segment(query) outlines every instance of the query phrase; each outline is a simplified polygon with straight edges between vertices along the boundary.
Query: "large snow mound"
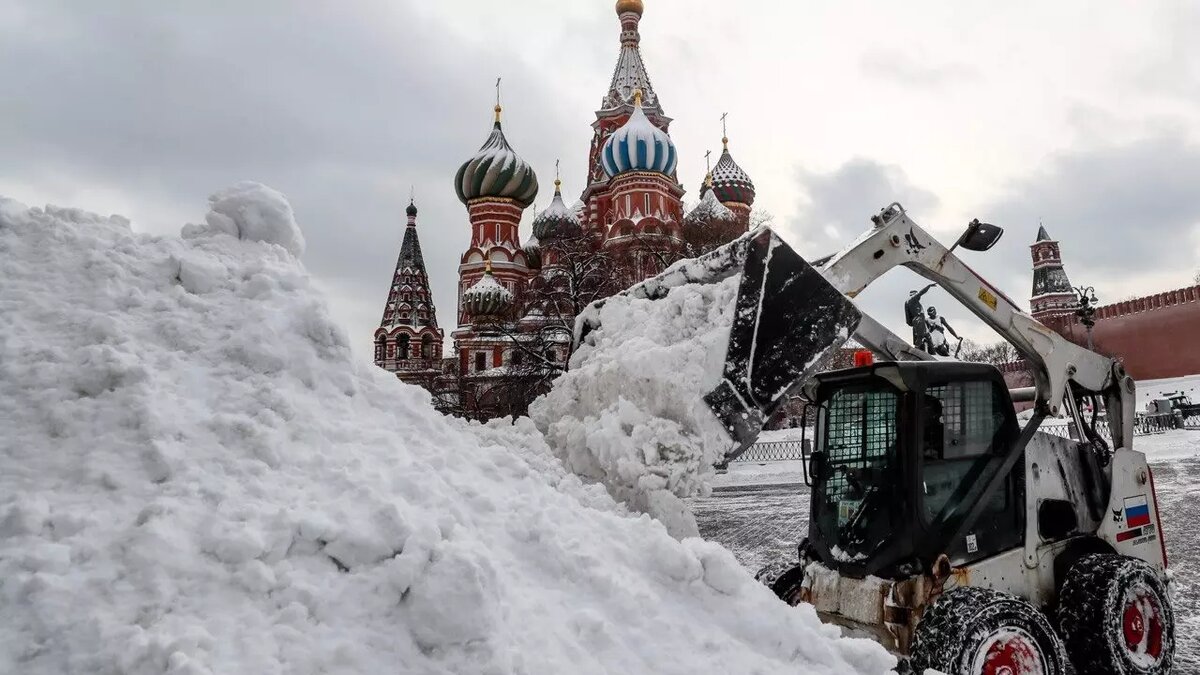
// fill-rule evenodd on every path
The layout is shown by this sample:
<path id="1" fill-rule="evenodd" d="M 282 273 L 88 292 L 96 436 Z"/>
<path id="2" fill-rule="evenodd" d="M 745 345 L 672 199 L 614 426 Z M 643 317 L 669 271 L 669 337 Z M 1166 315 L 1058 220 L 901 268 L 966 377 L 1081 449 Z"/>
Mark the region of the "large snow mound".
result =
<path id="1" fill-rule="evenodd" d="M 30 209 L 0 197 L 0 567 L 0 673 L 271 674 L 280 673 L 883 673 L 894 661 L 873 643 L 842 638 L 807 607 L 789 608 L 752 580 L 725 548 L 697 539 L 676 541 L 655 520 L 629 513 L 601 489 L 566 472 L 531 423 L 472 425 L 436 414 L 426 393 L 354 358 L 289 246 L 229 236 L 153 237 L 132 232 L 127 221 L 66 209 Z M 272 194 L 240 192 L 240 214 L 281 213 Z"/>
<path id="2" fill-rule="evenodd" d="M 530 415 L 570 471 L 605 485 L 614 497 L 662 521 L 678 537 L 698 535 L 695 520 L 680 498 L 706 493 L 717 462 L 731 443 L 700 398 L 720 381 L 740 280 L 736 275 L 713 284 L 683 284 L 670 289 L 665 297 L 653 300 L 631 293 L 608 298 L 598 310 L 599 326 L 571 357 L 570 369 L 553 384 L 552 390 L 532 404 Z"/>

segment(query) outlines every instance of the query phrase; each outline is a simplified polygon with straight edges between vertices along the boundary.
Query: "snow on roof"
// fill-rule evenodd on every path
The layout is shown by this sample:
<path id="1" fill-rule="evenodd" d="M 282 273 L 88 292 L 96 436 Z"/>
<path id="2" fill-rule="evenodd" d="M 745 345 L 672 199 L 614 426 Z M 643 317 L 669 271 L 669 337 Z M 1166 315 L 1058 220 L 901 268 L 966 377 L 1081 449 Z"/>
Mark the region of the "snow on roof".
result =
<path id="1" fill-rule="evenodd" d="M 706 191 L 699 202 L 685 218 L 685 224 L 698 223 L 705 223 L 713 221 L 733 221 L 735 217 L 734 213 L 720 202 L 712 189 Z"/>
<path id="2" fill-rule="evenodd" d="M 436 414 L 429 394 L 355 357 L 301 263 L 282 248 L 227 236 L 157 237 L 132 232 L 127 221 L 58 208 L 30 209 L 0 198 L 0 302 L 8 328 L 0 336 L 0 567 L 8 602 L 0 603 L 0 672 L 254 673 L 694 673 L 882 673 L 895 662 L 873 643 L 842 639 L 811 612 L 788 607 L 750 577 L 725 548 L 697 539 L 677 541 L 652 519 L 632 517 L 605 493 L 568 473 L 529 420 L 478 425 Z M 669 441 L 669 421 L 631 411 L 626 421 L 647 425 L 618 430 L 616 417 L 604 417 L 595 441 L 625 448 L 629 432 Z M 256 190 L 263 203 L 245 196 L 246 214 L 279 207 L 270 194 Z M 694 333 L 708 310 L 684 304 Z M 613 379 L 594 369 L 603 392 L 614 389 Z M 643 380 L 632 384 L 649 392 L 657 383 Z M 680 403 L 668 396 L 660 412 Z"/>

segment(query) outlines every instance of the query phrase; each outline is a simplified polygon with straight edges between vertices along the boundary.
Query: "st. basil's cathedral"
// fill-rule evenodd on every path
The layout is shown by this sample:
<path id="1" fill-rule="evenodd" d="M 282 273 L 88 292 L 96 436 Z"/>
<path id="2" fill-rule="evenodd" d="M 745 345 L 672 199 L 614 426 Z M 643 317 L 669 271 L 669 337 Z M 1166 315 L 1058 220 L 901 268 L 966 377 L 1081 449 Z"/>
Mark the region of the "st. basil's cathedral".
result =
<path id="1" fill-rule="evenodd" d="M 403 380 L 430 389 L 442 401 L 457 400 L 463 413 L 483 416 L 496 405 L 488 399 L 493 383 L 511 373 L 526 355 L 518 343 L 552 318 L 574 320 L 560 307 L 548 307 L 528 290 L 566 275 L 563 242 L 580 240 L 601 253 L 633 283 L 661 272 L 667 261 L 682 258 L 689 228 L 721 220 L 729 225 L 720 231 L 727 241 L 748 229 L 756 191 L 750 178 L 731 156 L 726 137 L 722 154 L 705 179 L 699 204 L 685 216 L 682 198 L 686 192 L 677 177 L 678 154 L 669 132 L 670 121 L 649 77 L 639 50 L 643 0 L 620 0 L 615 4 L 620 26 L 620 51 L 609 87 L 591 125 L 594 131 L 588 152 L 588 182 L 574 206 L 567 207 L 557 176 L 552 202 L 533 219 L 532 236 L 522 243 L 518 227 L 523 213 L 539 194 L 539 180 L 533 168 L 519 156 L 503 133 L 501 106 L 497 103 L 492 131 L 478 151 L 463 163 L 454 177 L 454 188 L 466 209 L 472 237 L 459 262 L 457 327 L 452 331 L 453 356 L 442 358 L 443 329 L 439 328 L 417 233 L 415 203 L 408 205 L 408 221 L 381 323 L 374 336 L 374 362 Z M 569 356 L 569 334 L 539 346 L 546 359 L 561 361 Z"/>

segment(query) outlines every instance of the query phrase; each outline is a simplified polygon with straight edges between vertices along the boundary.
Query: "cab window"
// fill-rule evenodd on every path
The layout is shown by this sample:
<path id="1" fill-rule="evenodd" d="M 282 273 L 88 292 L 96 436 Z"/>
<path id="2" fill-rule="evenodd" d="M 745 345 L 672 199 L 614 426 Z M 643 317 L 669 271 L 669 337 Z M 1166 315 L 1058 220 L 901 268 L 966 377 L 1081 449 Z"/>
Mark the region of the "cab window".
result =
<path id="1" fill-rule="evenodd" d="M 1006 423 L 1011 410 L 1005 410 L 1011 403 L 997 382 L 989 381 L 963 381 L 933 385 L 919 395 L 920 417 L 923 423 L 920 441 L 922 464 L 921 486 L 924 519 L 928 524 L 939 527 L 965 515 L 973 505 L 964 501 L 970 496 L 972 487 L 990 479 L 997 459 L 1006 452 L 1013 427 Z M 971 548 L 981 548 L 980 537 L 986 537 L 992 546 L 1005 546 L 1015 535 L 1019 541 L 1020 507 L 1015 493 L 1020 481 L 1011 475 L 1004 488 L 988 497 Z M 1022 466 L 1018 464 L 1014 473 L 1019 473 Z"/>

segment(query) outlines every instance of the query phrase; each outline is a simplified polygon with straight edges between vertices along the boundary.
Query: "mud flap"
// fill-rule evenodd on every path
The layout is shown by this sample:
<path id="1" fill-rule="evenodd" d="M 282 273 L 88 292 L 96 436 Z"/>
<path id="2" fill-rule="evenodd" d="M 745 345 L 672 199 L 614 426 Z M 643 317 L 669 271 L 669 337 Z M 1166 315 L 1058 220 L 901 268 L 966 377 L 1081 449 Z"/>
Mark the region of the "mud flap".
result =
<path id="1" fill-rule="evenodd" d="M 813 267 L 770 230 L 764 228 L 747 242 L 735 313 L 727 348 L 722 381 L 703 399 L 733 440 L 725 461 L 733 460 L 754 442 L 768 418 L 814 374 L 825 367 L 837 351 L 854 333 L 861 319 L 860 311 Z"/>

